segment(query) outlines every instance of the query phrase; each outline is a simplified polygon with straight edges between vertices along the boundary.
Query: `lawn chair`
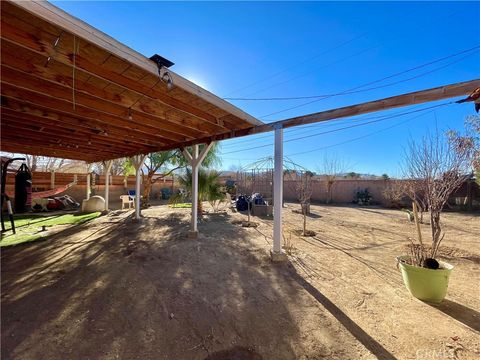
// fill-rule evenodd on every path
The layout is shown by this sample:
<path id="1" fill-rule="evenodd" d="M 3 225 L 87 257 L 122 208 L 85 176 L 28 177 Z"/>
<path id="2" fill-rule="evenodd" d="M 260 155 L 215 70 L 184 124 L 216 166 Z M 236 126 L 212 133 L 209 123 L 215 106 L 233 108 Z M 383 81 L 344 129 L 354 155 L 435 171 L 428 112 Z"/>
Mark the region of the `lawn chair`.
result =
<path id="1" fill-rule="evenodd" d="M 134 208 L 134 200 L 132 200 L 130 195 L 121 195 L 120 198 L 122 202 L 122 211 L 128 204 L 128 209 Z"/>
<path id="2" fill-rule="evenodd" d="M 136 197 L 136 190 L 134 189 L 132 190 L 128 190 L 128 195 L 130 198 L 134 203 L 134 207 L 135 207 Z M 140 198 L 141 206 L 143 206 L 143 203 L 144 199 L 140 193 Z"/>

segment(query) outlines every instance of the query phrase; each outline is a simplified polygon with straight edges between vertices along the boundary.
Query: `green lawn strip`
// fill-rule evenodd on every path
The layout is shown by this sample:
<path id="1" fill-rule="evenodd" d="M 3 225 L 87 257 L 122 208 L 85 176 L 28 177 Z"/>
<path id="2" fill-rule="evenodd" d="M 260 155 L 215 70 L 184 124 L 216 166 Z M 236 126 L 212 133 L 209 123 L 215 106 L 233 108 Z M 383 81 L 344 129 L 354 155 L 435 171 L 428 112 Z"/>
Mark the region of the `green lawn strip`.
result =
<path id="1" fill-rule="evenodd" d="M 28 233 L 21 233 L 17 232 L 15 235 L 11 235 L 5 236 L 3 238 L 0 242 L 0 247 L 6 247 L 24 243 L 26 243 L 38 240 L 43 238 L 47 235 L 46 234 L 38 233 L 34 234 Z"/>
<path id="2" fill-rule="evenodd" d="M 53 215 L 47 216 L 35 214 L 30 214 L 26 215 L 14 215 L 15 227 L 18 228 L 45 221 L 46 220 L 51 219 L 62 216 L 63 215 Z M 5 216 L 5 226 L 8 231 L 11 227 L 11 225 L 8 216 Z"/>
<path id="3" fill-rule="evenodd" d="M 16 234 L 10 234 L 6 235 L 2 234 L 2 239 L 0 242 L 0 246 L 3 247 L 34 241 L 45 237 L 48 233 L 38 232 L 42 226 L 48 227 L 58 225 L 77 224 L 81 224 L 100 216 L 101 212 L 93 212 L 95 213 L 79 214 L 70 214 L 51 216 L 43 216 L 43 221 L 41 215 L 23 215 L 18 217 L 15 221 L 17 232 Z"/>
<path id="4" fill-rule="evenodd" d="M 178 203 L 176 204 L 170 204 L 169 207 L 174 208 L 191 208 L 192 204 L 190 203 Z"/>

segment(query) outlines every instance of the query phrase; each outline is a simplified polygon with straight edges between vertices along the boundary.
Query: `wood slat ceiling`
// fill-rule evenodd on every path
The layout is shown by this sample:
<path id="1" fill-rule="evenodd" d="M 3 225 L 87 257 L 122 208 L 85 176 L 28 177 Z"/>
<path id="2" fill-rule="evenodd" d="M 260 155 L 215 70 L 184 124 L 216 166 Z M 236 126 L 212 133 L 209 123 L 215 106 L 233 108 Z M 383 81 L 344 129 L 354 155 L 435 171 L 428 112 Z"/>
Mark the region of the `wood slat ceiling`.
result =
<path id="1" fill-rule="evenodd" d="M 238 131 L 243 132 L 262 123 L 169 70 L 174 86 L 170 91 L 164 82 L 160 80 L 154 63 L 95 29 L 45 2 L 21 3 L 1 1 L 1 147 L 2 151 L 68 158 L 92 162 L 181 147 Z M 108 45 L 109 49 L 98 45 L 97 39 Z M 87 38 L 89 33 L 95 33 L 96 38 Z"/>

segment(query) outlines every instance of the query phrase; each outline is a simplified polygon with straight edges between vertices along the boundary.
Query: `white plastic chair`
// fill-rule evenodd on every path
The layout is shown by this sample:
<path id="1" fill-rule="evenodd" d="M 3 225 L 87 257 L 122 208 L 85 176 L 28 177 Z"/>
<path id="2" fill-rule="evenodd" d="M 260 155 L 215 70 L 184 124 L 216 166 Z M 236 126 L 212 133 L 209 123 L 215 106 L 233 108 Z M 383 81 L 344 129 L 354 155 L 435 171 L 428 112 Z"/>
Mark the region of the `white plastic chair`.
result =
<path id="1" fill-rule="evenodd" d="M 130 208 L 134 207 L 134 202 L 129 195 L 121 195 L 120 198 L 122 202 L 122 211 L 128 204 L 128 209 L 132 209 Z"/>

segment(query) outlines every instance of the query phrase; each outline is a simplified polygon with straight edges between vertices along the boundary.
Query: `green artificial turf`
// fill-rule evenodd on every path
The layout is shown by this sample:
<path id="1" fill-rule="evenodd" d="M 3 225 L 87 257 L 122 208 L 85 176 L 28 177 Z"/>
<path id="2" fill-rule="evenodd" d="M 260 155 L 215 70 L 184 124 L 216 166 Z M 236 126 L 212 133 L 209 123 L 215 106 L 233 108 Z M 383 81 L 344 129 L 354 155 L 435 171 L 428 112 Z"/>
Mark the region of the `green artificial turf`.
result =
<path id="1" fill-rule="evenodd" d="M 192 204 L 190 203 L 177 203 L 175 204 L 170 204 L 169 206 L 173 208 L 191 208 Z"/>
<path id="2" fill-rule="evenodd" d="M 84 213 L 70 214 L 47 216 L 35 214 L 21 215 L 15 215 L 14 218 L 15 222 L 16 234 L 14 234 L 10 231 L 3 233 L 0 243 L 1 247 L 16 245 L 41 239 L 49 233 L 41 231 L 43 225 L 44 226 L 49 227 L 57 225 L 80 224 L 101 216 L 99 211 L 93 213 Z M 11 227 L 10 222 L 7 215 L 5 218 L 5 226 L 8 231 Z"/>

